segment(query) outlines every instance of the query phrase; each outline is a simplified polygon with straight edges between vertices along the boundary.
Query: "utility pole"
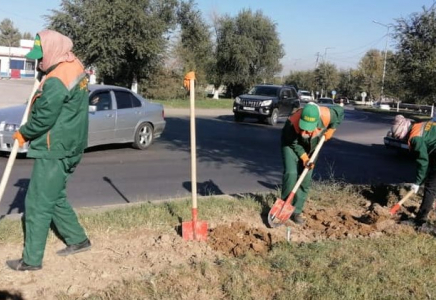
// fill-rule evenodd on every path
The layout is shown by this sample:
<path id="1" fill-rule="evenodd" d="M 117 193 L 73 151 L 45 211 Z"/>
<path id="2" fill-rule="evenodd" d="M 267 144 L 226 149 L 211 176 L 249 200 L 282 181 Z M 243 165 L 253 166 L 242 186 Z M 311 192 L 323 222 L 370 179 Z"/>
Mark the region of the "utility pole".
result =
<path id="1" fill-rule="evenodd" d="M 315 66 L 315 71 L 317 69 L 318 65 L 319 58 L 320 54 L 321 53 L 317 52 L 316 55 L 317 56 Z"/>
<path id="2" fill-rule="evenodd" d="M 390 25 L 383 24 L 379 22 L 373 20 L 373 23 L 380 25 L 387 28 L 386 40 L 384 52 L 384 62 L 382 78 L 382 83 L 381 90 L 380 99 L 381 101 L 384 97 L 384 85 L 386 69 L 387 55 L 387 48 L 389 37 L 389 30 L 393 25 L 388 24 Z"/>
<path id="3" fill-rule="evenodd" d="M 330 49 L 334 49 L 334 47 L 327 47 L 325 48 L 324 59 L 323 57 L 324 63 L 324 74 L 325 78 L 324 82 L 325 94 L 326 98 L 328 96 L 327 89 L 327 58 L 326 60 L 327 56 L 327 50 Z"/>

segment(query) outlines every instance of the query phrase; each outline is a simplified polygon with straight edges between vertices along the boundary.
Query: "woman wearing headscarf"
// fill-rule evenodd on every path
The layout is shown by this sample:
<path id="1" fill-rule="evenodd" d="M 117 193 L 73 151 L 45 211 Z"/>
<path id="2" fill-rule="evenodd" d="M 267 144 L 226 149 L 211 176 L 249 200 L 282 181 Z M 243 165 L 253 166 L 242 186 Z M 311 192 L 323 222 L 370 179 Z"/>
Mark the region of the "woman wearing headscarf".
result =
<path id="1" fill-rule="evenodd" d="M 79 223 L 76 214 L 67 200 L 66 187 L 68 179 L 73 173 L 80 161 L 88 140 L 88 93 L 86 73 L 81 62 L 71 51 L 73 46 L 71 39 L 55 31 L 45 30 L 38 33 L 35 40 L 33 49 L 26 55 L 27 58 L 37 60 L 38 68 L 45 76 L 32 99 L 32 105 L 28 120 L 15 132 L 14 137 L 21 147 L 26 141 L 30 141 L 27 157 L 35 159 L 29 186 L 25 200 L 25 211 L 24 216 L 25 236 L 24 249 L 21 259 L 7 261 L 7 265 L 13 270 L 24 271 L 32 271 L 41 269 L 49 229 L 52 222 L 68 247 L 57 252 L 58 255 L 65 256 L 90 249 L 91 244 L 83 228 Z"/>
<path id="2" fill-rule="evenodd" d="M 420 186 L 424 183 L 424 196 L 415 219 L 409 221 L 410 225 L 421 226 L 427 221 L 428 215 L 432 209 L 436 193 L 436 122 L 431 121 L 412 124 L 411 120 L 401 115 L 397 115 L 394 120 L 391 130 L 393 137 L 400 139 L 405 139 L 408 141 L 409 149 L 412 153 L 416 162 L 416 170 L 415 181 L 411 188 L 416 195 Z"/>

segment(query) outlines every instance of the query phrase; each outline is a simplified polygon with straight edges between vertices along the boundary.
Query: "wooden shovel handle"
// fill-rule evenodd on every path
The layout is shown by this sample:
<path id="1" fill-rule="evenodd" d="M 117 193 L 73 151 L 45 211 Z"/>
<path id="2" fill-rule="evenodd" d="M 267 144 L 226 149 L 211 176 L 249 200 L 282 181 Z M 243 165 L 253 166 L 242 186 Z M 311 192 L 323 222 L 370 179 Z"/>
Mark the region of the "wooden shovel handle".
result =
<path id="1" fill-rule="evenodd" d="M 14 140 L 13 146 L 8 159 L 0 184 L 0 202 L 2 200 L 6 185 L 8 181 L 13 165 L 14 164 L 19 147 L 19 144 L 17 140 Z M 21 125 L 22 125 L 27 122 L 27 120 L 32 101 L 33 96 L 38 88 L 40 83 L 40 78 L 39 73 L 38 75 L 35 79 L 35 80 L 30 96 L 29 96 L 27 104 L 26 109 L 22 118 Z"/>
<path id="2" fill-rule="evenodd" d="M 391 208 L 390 213 L 392 215 L 393 215 L 399 210 L 403 203 L 409 199 L 414 193 L 413 189 L 412 191 L 411 189 L 402 199 Z"/>
<path id="3" fill-rule="evenodd" d="M 296 193 L 299 187 L 304 179 L 306 175 L 309 171 L 309 167 L 305 167 L 297 182 L 291 192 L 290 195 L 292 195 Z M 323 135 L 320 140 L 314 151 L 309 160 L 309 164 L 314 162 L 322 146 L 325 141 L 325 136 Z"/>

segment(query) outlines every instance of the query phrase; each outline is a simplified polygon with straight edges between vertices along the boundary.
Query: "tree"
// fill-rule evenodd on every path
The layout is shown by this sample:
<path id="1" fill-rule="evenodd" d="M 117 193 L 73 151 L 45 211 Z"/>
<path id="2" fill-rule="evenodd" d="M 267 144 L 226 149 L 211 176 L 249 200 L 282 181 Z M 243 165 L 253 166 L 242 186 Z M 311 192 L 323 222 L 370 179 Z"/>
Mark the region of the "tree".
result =
<path id="1" fill-rule="evenodd" d="M 167 50 L 169 32 L 175 27 L 177 0 L 139 0 L 135 1 L 113 0 L 62 0 L 60 10 L 52 10 L 52 15 L 46 16 L 50 27 L 72 38 L 75 45 L 74 51 L 84 61 L 85 65 L 95 67 L 98 73 L 98 77 L 106 83 L 118 84 L 130 87 L 134 81 L 149 80 L 163 63 Z"/>
<path id="2" fill-rule="evenodd" d="M 384 59 L 381 52 L 378 50 L 374 49 L 367 51 L 363 58 L 360 60 L 358 69 L 359 71 L 358 75 L 360 79 L 362 91 L 366 92 L 368 96 L 368 99 L 376 99 L 380 97 L 381 93 L 381 84 L 383 68 Z"/>
<path id="3" fill-rule="evenodd" d="M 32 35 L 32 34 L 28 32 L 24 32 L 22 35 L 22 39 L 30 40 L 34 40 L 34 35 Z"/>
<path id="4" fill-rule="evenodd" d="M 402 80 L 406 85 L 406 100 L 410 102 L 433 103 L 436 99 L 436 49 L 434 45 L 436 44 L 436 8 L 434 4 L 429 10 L 424 7 L 422 12 L 412 14 L 407 18 L 402 18 L 398 19 L 394 29 L 395 30 L 394 37 L 397 41 L 397 66 Z"/>
<path id="5" fill-rule="evenodd" d="M 196 5 L 193 0 L 189 0 L 188 2 L 181 2 L 181 4 L 177 14 L 179 23 L 181 27 L 180 39 L 176 48 L 176 53 L 183 65 L 183 76 L 186 72 L 195 71 L 198 84 L 206 84 L 206 73 L 214 62 L 213 55 L 213 47 L 209 27 L 202 18 L 201 13 L 198 9 L 195 9 Z"/>
<path id="6" fill-rule="evenodd" d="M 15 28 L 13 23 L 10 19 L 6 18 L 0 22 L 0 45 L 2 45 L 10 47 L 18 47 L 21 36 L 21 35 L 19 31 L 16 27 Z"/>
<path id="7" fill-rule="evenodd" d="M 288 84 L 294 85 L 297 89 L 307 90 L 311 91 L 315 90 L 316 85 L 315 82 L 314 72 L 312 71 L 294 71 L 296 72 L 292 72 L 285 78 L 285 83 Z"/>
<path id="8" fill-rule="evenodd" d="M 279 61 L 284 55 L 283 45 L 280 42 L 275 24 L 260 11 L 254 13 L 250 10 L 242 10 L 235 19 L 227 15 L 219 19 L 217 24 L 216 67 L 217 81 L 226 85 L 228 91 L 233 96 L 241 94 L 254 84 L 267 81 L 273 80 L 275 74 L 281 71 L 282 67 Z"/>
<path id="9" fill-rule="evenodd" d="M 322 96 L 328 96 L 328 91 L 332 91 L 332 90 L 336 89 L 339 83 L 339 76 L 337 68 L 335 65 L 327 62 L 324 62 L 319 64 L 318 68 L 315 71 L 315 81 L 317 85 L 317 90 L 320 90 Z"/>

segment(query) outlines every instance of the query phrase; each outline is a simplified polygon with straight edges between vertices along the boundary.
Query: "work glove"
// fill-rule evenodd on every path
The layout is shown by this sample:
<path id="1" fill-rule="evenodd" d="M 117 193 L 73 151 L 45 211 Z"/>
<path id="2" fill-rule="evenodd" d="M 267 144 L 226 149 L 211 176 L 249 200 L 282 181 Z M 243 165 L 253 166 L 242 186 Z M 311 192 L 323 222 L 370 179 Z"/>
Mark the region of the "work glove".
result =
<path id="1" fill-rule="evenodd" d="M 412 191 L 413 191 L 416 195 L 418 191 L 420 186 L 416 184 L 413 184 L 410 189 Z"/>
<path id="2" fill-rule="evenodd" d="M 336 129 L 332 128 L 328 128 L 330 129 L 327 129 L 324 135 L 325 137 L 325 141 L 327 141 L 332 138 L 333 135 Z"/>
<path id="3" fill-rule="evenodd" d="M 310 160 L 308 155 L 306 154 L 308 153 L 304 153 L 304 154 L 300 156 L 301 161 L 302 159 L 303 165 L 303 166 L 311 170 L 312 169 L 314 168 L 315 164 L 313 162 L 309 162 L 309 160 Z"/>
<path id="4" fill-rule="evenodd" d="M 19 147 L 23 147 L 23 146 L 26 142 L 27 141 L 25 137 L 17 130 L 13 135 L 13 139 L 18 141 Z"/>

